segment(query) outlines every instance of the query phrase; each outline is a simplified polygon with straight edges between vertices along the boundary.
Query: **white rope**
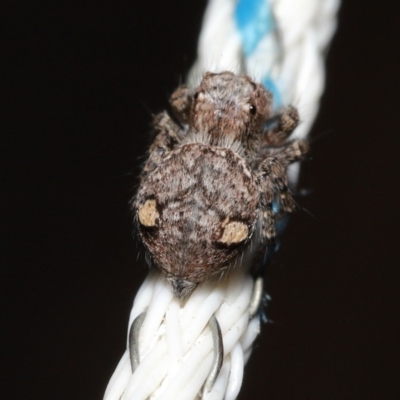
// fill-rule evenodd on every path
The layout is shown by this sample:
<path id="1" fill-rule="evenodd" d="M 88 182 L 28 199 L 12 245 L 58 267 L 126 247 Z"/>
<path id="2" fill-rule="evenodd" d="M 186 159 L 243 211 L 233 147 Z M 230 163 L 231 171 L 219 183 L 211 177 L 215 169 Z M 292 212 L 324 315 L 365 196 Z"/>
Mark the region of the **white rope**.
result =
<path id="1" fill-rule="evenodd" d="M 128 349 L 124 354 L 108 386 L 104 399 L 130 399 L 195 399 L 203 384 L 211 367 L 213 342 L 208 327 L 208 322 L 214 313 L 218 321 L 224 338 L 224 350 L 227 358 L 210 395 L 209 399 L 223 399 L 224 392 L 231 393 L 230 398 L 235 399 L 241 385 L 243 370 L 243 353 L 250 349 L 253 341 L 259 332 L 259 318 L 254 316 L 249 325 L 249 304 L 253 288 L 253 279 L 242 270 L 238 268 L 221 281 L 215 279 L 207 281 L 196 289 L 188 301 L 182 305 L 173 295 L 169 285 L 157 270 L 151 271 L 137 294 L 130 317 L 129 326 L 139 314 L 147 310 L 147 314 L 140 332 L 139 342 L 141 363 L 132 375 Z"/>
<path id="2" fill-rule="evenodd" d="M 147 311 L 139 336 L 140 362 L 136 370 L 132 373 L 129 351 L 125 352 L 108 385 L 104 400 L 179 399 L 186 400 L 199 399 L 202 387 L 210 369 L 213 357 L 213 344 L 208 322 L 214 313 L 219 323 L 223 335 L 224 353 L 223 366 L 207 399 L 235 400 L 242 384 L 243 369 L 251 353 L 252 345 L 260 330 L 259 316 L 250 318 L 250 305 L 254 283 L 244 266 L 233 270 L 220 280 L 214 279 L 201 284 L 183 305 L 174 297 L 170 285 L 158 271 L 152 270 L 137 293 L 129 321 L 129 328 L 137 316 Z M 198 58 L 189 76 L 188 83 L 193 86 L 197 85 L 204 71 L 219 72 L 225 70 L 247 74 L 264 83 L 274 94 L 276 107 L 290 103 L 298 107 L 302 122 L 293 135 L 298 138 L 306 136 L 315 118 L 324 84 L 323 58 L 327 46 L 336 27 L 336 14 L 340 0 L 210 0 L 204 18 L 198 46 Z M 295 167 L 290 172 L 291 183 L 296 184 L 298 171 Z"/>

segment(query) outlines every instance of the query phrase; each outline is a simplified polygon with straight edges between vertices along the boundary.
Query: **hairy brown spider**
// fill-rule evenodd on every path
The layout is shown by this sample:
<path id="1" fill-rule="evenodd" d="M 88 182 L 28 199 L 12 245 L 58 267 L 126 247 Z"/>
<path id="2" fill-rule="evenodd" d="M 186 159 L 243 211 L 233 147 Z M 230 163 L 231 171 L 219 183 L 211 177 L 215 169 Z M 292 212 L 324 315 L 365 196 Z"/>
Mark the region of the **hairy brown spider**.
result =
<path id="1" fill-rule="evenodd" d="M 153 126 L 158 134 L 150 148 L 149 157 L 143 168 L 139 190 L 132 202 L 138 232 L 147 252 L 147 260 L 160 269 L 171 283 L 176 297 L 183 298 L 190 294 L 198 284 L 212 276 L 224 274 L 229 268 L 242 263 L 248 265 L 248 260 L 258 249 L 268 247 L 271 253 L 275 242 L 277 221 L 293 211 L 295 207 L 291 193 L 288 187 L 287 166 L 301 159 L 309 151 L 306 141 L 287 140 L 299 121 L 297 110 L 290 106 L 277 115 L 271 115 L 272 96 L 262 84 L 253 82 L 248 76 L 238 75 L 231 72 L 213 73 L 207 72 L 196 89 L 180 86 L 172 95 L 170 101 L 175 120 L 166 111 L 154 117 Z"/>

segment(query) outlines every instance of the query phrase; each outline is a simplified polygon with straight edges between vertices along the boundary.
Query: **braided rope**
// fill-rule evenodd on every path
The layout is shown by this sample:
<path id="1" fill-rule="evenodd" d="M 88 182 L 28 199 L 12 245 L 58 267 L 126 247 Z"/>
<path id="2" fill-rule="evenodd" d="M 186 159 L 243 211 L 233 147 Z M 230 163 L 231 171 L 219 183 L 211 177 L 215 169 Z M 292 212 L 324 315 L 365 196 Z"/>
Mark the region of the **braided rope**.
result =
<path id="1" fill-rule="evenodd" d="M 242 383 L 243 369 L 251 353 L 252 345 L 260 330 L 259 316 L 251 316 L 253 281 L 244 267 L 233 270 L 220 280 L 214 279 L 201 284 L 183 305 L 173 295 L 170 285 L 158 271 L 152 269 L 137 293 L 130 316 L 129 325 L 143 312 L 147 313 L 139 333 L 140 363 L 133 373 L 128 349 L 126 350 L 107 387 L 104 400 L 179 399 L 199 399 L 202 387 L 210 370 L 213 360 L 213 344 L 208 323 L 214 313 L 219 323 L 223 337 L 224 351 L 224 362 L 215 384 L 206 398 L 233 400 L 237 397 Z M 188 84 L 196 86 L 205 71 L 219 72 L 225 70 L 251 75 L 255 80 L 260 81 L 274 94 L 274 105 L 277 109 L 284 104 L 293 103 L 298 109 L 303 121 L 293 135 L 298 139 L 306 136 L 316 116 L 324 82 L 323 56 L 336 26 L 336 14 L 340 0 L 238 0 L 210 0 L 204 18 L 198 46 L 198 58 L 189 75 Z M 297 180 L 298 166 L 290 170 L 290 183 L 295 184 Z"/>

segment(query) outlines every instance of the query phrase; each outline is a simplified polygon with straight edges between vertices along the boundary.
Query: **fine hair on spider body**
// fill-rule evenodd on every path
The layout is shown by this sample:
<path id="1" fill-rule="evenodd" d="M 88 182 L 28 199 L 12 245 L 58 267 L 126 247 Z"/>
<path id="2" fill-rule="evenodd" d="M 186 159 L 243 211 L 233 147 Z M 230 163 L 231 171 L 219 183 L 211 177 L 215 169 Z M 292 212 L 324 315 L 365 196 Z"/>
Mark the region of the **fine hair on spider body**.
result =
<path id="1" fill-rule="evenodd" d="M 215 275 L 221 276 L 241 260 L 247 260 L 266 247 L 269 253 L 274 252 L 276 241 L 276 224 L 295 209 L 295 204 L 288 185 L 287 166 L 301 160 L 308 151 L 308 144 L 303 140 L 290 140 L 290 135 L 298 124 L 299 118 L 296 108 L 290 106 L 283 108 L 277 115 L 272 113 L 272 95 L 262 84 L 254 82 L 250 77 L 226 71 L 219 73 L 206 72 L 198 88 L 190 88 L 184 85 L 179 86 L 171 96 L 170 101 L 174 119 L 165 111 L 155 116 L 153 124 L 157 136 L 149 148 L 149 156 L 143 167 L 139 189 L 132 202 L 135 223 L 139 237 L 145 247 L 148 261 L 160 270 L 171 284 L 175 295 L 179 298 L 184 298 L 191 294 L 198 284 Z"/>

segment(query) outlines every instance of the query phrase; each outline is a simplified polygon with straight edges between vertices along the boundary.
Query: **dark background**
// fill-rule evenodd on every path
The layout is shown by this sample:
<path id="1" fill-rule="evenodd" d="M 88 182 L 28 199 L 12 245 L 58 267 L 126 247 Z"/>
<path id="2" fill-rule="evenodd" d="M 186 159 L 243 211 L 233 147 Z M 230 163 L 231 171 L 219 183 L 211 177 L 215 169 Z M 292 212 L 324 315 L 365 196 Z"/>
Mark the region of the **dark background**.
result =
<path id="1" fill-rule="evenodd" d="M 139 167 L 149 140 L 150 114 L 166 107 L 169 94 L 183 78 L 193 61 L 205 2 L 142 0 L 64 4 L 58 1 L 38 4 L 9 0 L 1 13 L 2 26 L 1 67 L 2 122 L 7 124 L 1 135 L 2 195 L 2 275 L 3 343 L 5 367 L 2 377 L 7 389 L 3 399 L 100 399 L 124 350 L 128 315 L 135 294 L 148 269 L 143 262 L 136 261 L 137 251 L 133 239 L 128 201 L 134 193 Z M 241 399 L 400 399 L 398 346 L 399 290 L 396 232 L 398 228 L 398 149 L 396 141 L 399 130 L 399 12 L 396 2 L 345 0 L 340 13 L 339 28 L 327 59 L 327 84 L 318 119 L 313 129 L 312 160 L 304 165 L 301 187 L 312 190 L 311 195 L 297 200 L 310 213 L 300 210 L 291 220 L 281 251 L 268 272 L 267 289 L 272 298 L 266 313 L 274 321 L 264 326 L 246 370 Z"/>

